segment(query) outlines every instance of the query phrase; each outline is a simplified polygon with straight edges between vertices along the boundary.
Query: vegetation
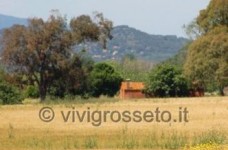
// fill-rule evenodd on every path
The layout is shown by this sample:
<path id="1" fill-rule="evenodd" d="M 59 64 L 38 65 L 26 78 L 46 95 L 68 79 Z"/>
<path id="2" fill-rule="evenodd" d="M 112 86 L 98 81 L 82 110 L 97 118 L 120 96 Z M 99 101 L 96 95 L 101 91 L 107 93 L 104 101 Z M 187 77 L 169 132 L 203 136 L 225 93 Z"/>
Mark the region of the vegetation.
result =
<path id="1" fill-rule="evenodd" d="M 198 84 L 199 86 L 203 86 L 206 88 L 214 82 L 219 90 L 221 95 L 224 95 L 223 91 L 224 87 L 228 85 L 228 50 L 227 52 L 228 46 L 228 18 L 227 14 L 228 6 L 228 0 L 222 0 L 218 1 L 216 0 L 212 0 L 207 8 L 207 9 L 201 11 L 199 15 L 196 20 L 197 27 L 201 30 L 201 35 L 194 41 L 192 43 L 189 47 L 186 61 L 184 67 L 186 77 L 191 81 Z"/>
<path id="2" fill-rule="evenodd" d="M 3 69 L 2 70 L 0 66 L 0 105 L 1 103 L 5 105 L 6 104 L 18 104 L 22 103 L 23 97 L 19 90 L 15 85 L 11 84 L 8 82 L 7 81 L 10 77 L 5 73 Z"/>
<path id="3" fill-rule="evenodd" d="M 139 59 L 137 59 L 134 55 L 130 54 L 126 54 L 122 59 L 121 61 L 107 61 L 107 63 L 114 67 L 116 71 L 120 73 L 124 80 L 128 80 L 138 82 L 144 82 L 147 80 L 148 76 L 148 74 L 153 67 L 155 65 L 151 62 Z"/>
<path id="4" fill-rule="evenodd" d="M 66 19 L 57 12 L 53 13 L 47 21 L 37 18 L 30 19 L 28 26 L 16 25 L 4 31 L 0 47 L 3 49 L 0 65 L 0 146 L 0 150 L 31 149 L 41 150 L 46 149 L 60 150 L 65 149 L 133 149 L 210 150 L 228 149 L 228 119 L 228 105 L 227 97 L 201 97 L 187 98 L 189 87 L 193 84 L 202 85 L 208 89 L 219 88 L 222 95 L 224 86 L 228 86 L 228 25 L 227 18 L 228 5 L 227 0 L 211 0 L 207 9 L 201 11 L 199 16 L 193 21 L 187 29 L 189 33 L 194 35 L 191 41 L 179 51 L 177 55 L 155 66 L 147 61 L 140 59 L 145 58 L 151 61 L 157 60 L 151 55 L 151 50 L 160 60 L 169 56 L 175 48 L 186 42 L 186 39 L 180 39 L 174 36 L 161 36 L 157 39 L 153 36 L 139 32 L 129 31 L 129 27 L 123 26 L 120 33 L 114 32 L 123 43 L 124 50 L 121 54 L 118 50 L 122 50 L 122 45 L 118 45 L 114 39 L 113 52 L 107 45 L 108 40 L 114 38 L 111 34 L 113 23 L 104 18 L 102 14 L 97 13 L 94 20 L 86 15 L 73 18 L 68 26 Z M 121 82 L 125 79 L 144 82 L 146 86 L 145 93 L 154 98 L 140 99 L 135 99 L 131 101 L 120 101 L 117 97 L 113 98 L 118 92 Z M 102 53 L 106 54 L 114 61 L 96 62 L 86 54 L 88 42 L 96 45 L 101 44 L 103 49 Z M 154 49 L 146 44 L 155 42 L 161 45 Z M 166 56 L 159 49 L 168 49 Z M 74 53 L 74 49 L 79 46 L 80 52 Z M 118 61 L 114 60 L 119 56 L 124 57 Z M 174 44 L 169 48 L 165 42 Z M 11 106 L 7 104 L 24 104 Z M 140 58 L 134 55 L 139 52 Z M 43 103 L 36 100 L 40 97 Z"/>
<path id="5" fill-rule="evenodd" d="M 227 0 L 218 0 L 220 1 L 215 0 L 211 0 L 210 3 L 206 9 L 200 11 L 200 15 L 197 17 L 196 22 L 197 24 L 200 28 L 202 32 L 202 34 L 205 34 L 209 32 L 215 28 L 219 26 L 227 26 L 228 24 L 228 13 L 227 15 L 228 8 L 228 4 Z"/>
<path id="6" fill-rule="evenodd" d="M 69 24 L 63 16 L 58 11 L 54 11 L 46 21 L 39 18 L 31 18 L 28 22 L 28 26 L 20 25 L 16 25 L 5 30 L 2 37 L 1 46 L 2 51 L 1 56 L 5 74 L 4 79 L 6 84 L 19 89 L 23 93 L 25 97 L 34 98 L 40 97 L 41 101 L 44 101 L 47 95 L 51 97 L 63 99 L 70 97 L 81 96 L 85 98 L 92 96 L 98 97 L 102 95 L 113 96 L 118 92 L 121 80 L 127 80 L 145 82 L 146 86 L 145 92 L 150 95 L 163 97 L 184 96 L 188 94 L 188 82 L 190 87 L 203 87 L 208 91 L 213 92 L 217 88 L 223 96 L 223 88 L 228 85 L 228 54 L 227 35 L 228 31 L 227 24 L 227 1 L 223 0 L 219 1 L 212 0 L 207 8 L 201 11 L 199 16 L 186 28 L 188 34 L 196 35 L 190 41 L 172 36 L 160 36 L 158 39 L 155 37 L 125 26 L 118 27 L 112 31 L 113 23 L 109 20 L 104 18 L 102 14 L 96 12 L 95 19 L 91 19 L 91 16 L 83 15 L 71 19 Z M 173 49 L 188 43 L 175 56 L 161 63 L 154 68 L 153 59 L 149 53 L 152 47 L 148 46 L 147 43 L 159 44 L 160 46 L 153 49 L 156 57 L 160 57 L 160 49 L 166 49 L 167 57 Z M 110 53 L 110 58 L 115 59 L 104 63 L 95 63 L 92 58 L 87 55 L 87 50 L 91 48 L 96 51 L 99 44 L 101 44 L 103 49 L 100 53 L 105 54 Z M 120 53 L 121 46 L 124 46 L 124 52 Z M 121 41 L 128 45 L 117 45 Z M 111 48 L 107 42 L 111 39 Z M 171 48 L 166 44 L 170 45 L 175 44 Z M 74 53 L 79 48 L 80 52 Z M 119 42 L 116 38 L 122 39 Z M 120 58 L 116 61 L 116 56 Z M 147 61 L 141 59 L 141 58 L 149 60 Z"/>
<path id="7" fill-rule="evenodd" d="M 1 121 L 0 124 L 1 132 L 0 141 L 0 149 L 14 150 L 15 149 L 35 149 L 39 150 L 46 149 L 53 149 L 57 150 L 68 149 L 147 149 L 157 150 L 160 149 L 193 150 L 197 149 L 202 150 L 206 149 L 213 150 L 216 148 L 226 150 L 228 145 L 227 136 L 228 130 L 226 126 L 228 122 L 227 117 L 227 98 L 223 97 L 207 97 L 203 98 L 155 98 L 147 100 L 123 101 L 117 101 L 110 103 L 109 97 L 104 103 L 96 103 L 101 99 L 90 101 L 82 101 L 79 103 L 55 103 L 46 104 L 46 106 L 52 107 L 56 114 L 56 116 L 53 122 L 47 124 L 38 119 L 38 112 L 45 104 L 35 103 L 31 102 L 25 105 L 5 106 L 0 108 L 1 115 L 0 116 Z M 128 110 L 138 110 L 143 111 L 152 110 L 159 106 L 160 106 L 160 110 L 166 110 L 171 112 L 176 118 L 178 114 L 180 105 L 188 108 L 190 115 L 190 123 L 169 122 L 171 123 L 153 122 L 149 123 L 145 122 L 138 123 L 130 122 L 127 124 L 122 122 L 114 123 L 107 119 L 107 121 L 102 123 L 100 127 L 96 128 L 91 125 L 92 119 L 90 122 L 86 119 L 80 124 L 77 119 L 73 122 L 70 121 L 65 123 L 58 112 L 64 111 L 66 113 L 69 111 L 78 110 L 82 115 L 83 111 L 88 111 L 88 106 L 90 107 L 90 111 L 100 111 L 105 110 L 122 112 Z M 94 119 L 97 118 L 96 114 Z"/>
<path id="8" fill-rule="evenodd" d="M 39 98 L 39 91 L 37 86 L 35 85 L 29 85 L 29 87 L 28 85 L 24 91 L 24 96 L 27 98 Z"/>
<path id="9" fill-rule="evenodd" d="M 145 91 L 148 95 L 159 97 L 166 97 L 183 96 L 187 96 L 188 94 L 188 88 L 187 81 L 183 75 L 182 75 L 180 70 L 176 69 L 174 66 L 166 65 L 158 65 L 158 66 L 154 68 L 151 72 L 149 76 L 149 78 L 146 84 L 146 88 Z"/>
<path id="10" fill-rule="evenodd" d="M 63 70 L 58 71 L 54 76 L 53 84 L 49 87 L 48 92 L 51 96 L 62 98 L 63 98 L 67 95 L 83 95 L 86 90 L 87 90 L 87 85 L 86 87 L 87 81 L 86 82 L 87 77 L 85 71 L 82 66 L 82 62 L 83 63 L 80 57 L 76 55 L 74 55 L 67 61 L 67 65 L 63 68 Z"/>
<path id="11" fill-rule="evenodd" d="M 171 65 L 176 67 L 177 68 L 182 70 L 184 69 L 184 65 L 187 57 L 187 53 L 190 45 L 191 45 L 191 44 L 190 40 L 186 45 L 179 50 L 177 54 L 170 58 L 160 63 L 161 64 Z"/>
<path id="12" fill-rule="evenodd" d="M 137 59 L 151 62 L 152 63 L 158 63 L 165 60 L 174 55 L 188 42 L 188 39 L 170 35 L 165 36 L 161 35 L 151 35 L 133 28 L 128 26 L 121 26 L 123 25 L 114 27 L 111 33 L 113 37 L 107 44 L 107 50 L 101 50 L 99 42 L 98 44 L 89 42 L 82 45 L 77 46 L 76 49 L 77 52 L 80 52 L 82 48 L 86 49 L 88 54 L 96 61 L 105 61 L 110 60 L 121 61 L 124 56 L 130 54 L 134 55 Z"/>
<path id="13" fill-rule="evenodd" d="M 0 82 L 0 102 L 1 100 L 4 105 L 7 104 L 21 104 L 23 99 L 23 98 L 18 89 L 17 88 L 12 86 L 12 85 L 2 82 Z"/>
<path id="14" fill-rule="evenodd" d="M 58 12 L 54 12 L 47 21 L 39 18 L 33 18 L 29 20 L 29 26 L 16 25 L 10 28 L 5 30 L 2 39 L 2 44 L 3 50 L 2 57 L 4 65 L 7 67 L 7 71 L 14 72 L 25 75 L 29 79 L 31 83 L 35 83 L 38 85 L 40 98 L 43 102 L 47 94 L 48 89 L 56 82 L 56 77 L 59 73 L 64 74 L 67 69 L 73 66 L 68 66 L 68 62 L 74 62 L 72 59 L 73 50 L 72 47 L 85 41 L 97 41 L 101 40 L 105 44 L 106 38 L 109 38 L 112 25 L 111 21 L 104 19 L 102 14 L 97 14 L 97 22 L 94 21 L 88 16 L 83 15 L 72 19 L 70 23 L 70 29 L 67 24 L 66 18 L 62 17 Z M 77 71 L 77 66 L 76 69 L 67 74 L 72 75 Z M 69 69 L 75 69 L 74 67 Z M 73 79 L 70 76 L 69 79 Z"/>
<path id="15" fill-rule="evenodd" d="M 115 71 L 113 67 L 105 63 L 99 63 L 95 65 L 90 75 L 89 80 L 91 87 L 90 86 L 92 96 L 98 97 L 101 95 L 106 95 L 112 97 L 119 91 L 122 79 L 122 77 Z"/>

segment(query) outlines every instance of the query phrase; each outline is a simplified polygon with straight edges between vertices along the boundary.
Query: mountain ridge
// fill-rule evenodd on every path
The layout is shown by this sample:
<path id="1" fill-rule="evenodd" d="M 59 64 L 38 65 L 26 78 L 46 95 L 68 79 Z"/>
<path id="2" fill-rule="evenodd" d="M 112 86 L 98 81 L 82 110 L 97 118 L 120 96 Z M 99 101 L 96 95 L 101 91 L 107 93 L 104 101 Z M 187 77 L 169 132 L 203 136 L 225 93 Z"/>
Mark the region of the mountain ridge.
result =
<path id="1" fill-rule="evenodd" d="M 110 60 L 108 59 L 117 60 L 121 60 L 124 56 L 129 54 L 133 55 L 138 58 L 141 59 L 154 62 L 160 62 L 165 60 L 177 54 L 179 50 L 187 43 L 188 39 L 182 37 L 178 37 L 175 35 L 155 35 L 144 32 L 134 28 L 127 25 L 121 25 L 113 28 L 112 33 L 113 39 L 108 42 L 107 46 L 107 50 L 103 50 L 99 44 L 95 43 L 88 43 L 79 45 L 75 49 L 76 52 L 81 52 L 83 48 L 86 51 L 88 55 L 90 55 L 94 60 L 99 61 Z M 27 19 L 4 15 L 0 14 L 0 35 L 3 29 L 10 27 L 15 24 L 26 25 L 28 23 Z"/>
<path id="2" fill-rule="evenodd" d="M 155 35 L 149 34 L 147 33 L 125 25 L 120 25 L 122 26 L 118 26 L 114 27 L 112 31 L 113 39 L 109 41 L 107 45 L 108 49 L 109 50 L 102 51 L 101 47 L 97 44 L 92 44 L 90 43 L 77 48 L 78 53 L 81 49 L 86 49 L 91 56 L 96 60 L 100 61 L 110 59 L 119 60 L 123 57 L 128 54 L 131 54 L 135 56 L 140 59 L 156 62 L 159 62 L 167 59 L 177 54 L 179 50 L 180 49 L 187 43 L 188 39 L 182 37 L 178 37 L 175 35 Z"/>
<path id="3" fill-rule="evenodd" d="M 6 28 L 8 28 L 15 24 L 26 25 L 27 25 L 27 21 L 28 23 L 27 19 L 24 18 L 20 18 L 12 16 L 0 14 L 0 30 Z"/>

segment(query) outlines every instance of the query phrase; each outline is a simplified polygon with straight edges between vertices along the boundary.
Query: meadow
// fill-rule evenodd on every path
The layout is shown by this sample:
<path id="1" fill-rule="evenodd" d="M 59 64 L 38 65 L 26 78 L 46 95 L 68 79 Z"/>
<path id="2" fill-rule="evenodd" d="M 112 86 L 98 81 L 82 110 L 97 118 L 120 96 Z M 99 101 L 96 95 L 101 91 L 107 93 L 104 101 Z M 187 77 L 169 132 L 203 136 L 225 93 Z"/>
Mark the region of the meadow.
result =
<path id="1" fill-rule="evenodd" d="M 48 101 L 44 103 L 40 103 L 36 100 L 26 100 L 22 105 L 0 105 L 0 149 L 3 150 L 57 150 L 90 149 L 150 149 L 159 150 L 163 149 L 167 150 L 171 149 L 190 150 L 228 150 L 228 97 L 201 97 L 199 98 L 159 98 L 147 99 L 121 100 L 113 98 L 106 98 L 86 100 L 70 101 L 64 101 L 58 100 L 55 102 Z M 149 123 L 145 121 L 137 122 L 132 121 L 127 123 L 122 121 L 118 122 L 114 122 L 109 119 L 98 126 L 94 126 L 91 122 L 83 121 L 84 122 L 72 121 L 64 122 L 60 111 L 68 112 L 74 110 L 81 112 L 89 109 L 92 111 L 133 111 L 137 110 L 141 111 L 154 110 L 159 107 L 162 111 L 166 110 L 171 112 L 174 118 L 178 117 L 178 111 L 180 107 L 187 108 L 189 112 L 188 115 L 188 122 L 158 122 L 154 121 Z M 39 113 L 40 109 L 47 106 L 51 107 L 55 113 L 55 118 L 50 122 L 43 122 L 39 117 Z"/>

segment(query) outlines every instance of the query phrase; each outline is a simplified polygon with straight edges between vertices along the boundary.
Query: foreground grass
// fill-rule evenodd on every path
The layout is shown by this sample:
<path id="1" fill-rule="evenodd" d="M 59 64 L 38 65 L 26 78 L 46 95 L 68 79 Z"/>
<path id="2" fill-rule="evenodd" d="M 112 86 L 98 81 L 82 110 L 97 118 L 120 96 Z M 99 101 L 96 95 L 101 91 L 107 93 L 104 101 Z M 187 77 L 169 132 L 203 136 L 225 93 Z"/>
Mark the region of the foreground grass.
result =
<path id="1" fill-rule="evenodd" d="M 0 106 L 0 150 L 16 150 L 32 149 L 41 150 L 46 149 L 50 150 L 79 149 L 155 149 L 153 150 L 164 149 L 205 150 L 227 150 L 228 143 L 227 139 L 228 131 L 228 97 L 211 97 L 209 98 L 179 98 L 138 100 L 126 101 L 120 101 L 117 99 L 108 99 L 104 98 L 97 101 L 95 99 L 91 100 L 73 102 L 71 101 L 60 101 L 53 102 L 49 101 L 43 104 L 41 104 L 36 101 L 27 100 L 24 105 L 6 106 Z M 137 123 L 133 122 L 127 123 L 120 122 L 116 123 L 109 121 L 103 123 L 98 127 L 93 126 L 90 122 L 69 122 L 65 123 L 60 116 L 60 111 L 71 111 L 74 106 L 80 113 L 90 107 L 91 110 L 116 110 L 120 111 L 129 110 L 131 111 L 136 110 L 146 111 L 147 110 L 154 110 L 154 108 L 159 107 L 163 110 L 168 110 L 175 115 L 179 107 L 187 107 L 189 111 L 189 122 L 176 123 L 172 122 L 168 123 L 154 122 L 150 123 L 144 122 Z M 56 117 L 51 123 L 44 123 L 38 118 L 39 110 L 44 106 L 51 106 L 56 113 Z"/>
<path id="2" fill-rule="evenodd" d="M 27 104 L 40 105 L 40 104 L 47 105 L 68 105 L 72 104 L 76 105 L 91 104 L 96 104 L 109 103 L 113 103 L 118 102 L 121 100 L 117 97 L 114 98 L 110 97 L 102 96 L 99 98 L 94 98 L 84 99 L 80 97 L 73 97 L 61 99 L 59 98 L 55 98 L 47 97 L 45 101 L 41 103 L 39 99 L 30 99 L 28 98 L 23 101 L 23 104 Z M 134 100 L 132 101 L 136 101 L 138 100 Z"/>

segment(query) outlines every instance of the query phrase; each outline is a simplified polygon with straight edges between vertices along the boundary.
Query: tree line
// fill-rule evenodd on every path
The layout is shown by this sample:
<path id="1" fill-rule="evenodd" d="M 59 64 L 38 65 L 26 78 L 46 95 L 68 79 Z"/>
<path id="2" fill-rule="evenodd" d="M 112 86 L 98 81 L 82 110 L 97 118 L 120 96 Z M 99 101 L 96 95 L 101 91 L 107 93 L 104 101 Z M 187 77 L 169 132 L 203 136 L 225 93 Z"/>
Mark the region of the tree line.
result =
<path id="1" fill-rule="evenodd" d="M 201 11 L 199 15 L 186 29 L 187 33 L 192 37 L 192 41 L 183 48 L 179 56 L 175 56 L 174 61 L 171 59 L 155 66 L 147 61 L 138 60 L 131 54 L 126 55 L 120 62 L 111 61 L 96 63 L 83 52 L 77 53 L 74 52 L 74 46 L 89 42 L 100 42 L 104 50 L 109 39 L 112 39 L 111 31 L 113 27 L 113 22 L 105 18 L 101 13 L 97 13 L 94 19 L 86 15 L 82 15 L 71 19 L 69 24 L 64 16 L 55 11 L 46 21 L 40 18 L 33 18 L 29 20 L 29 26 L 16 25 L 5 30 L 1 42 L 1 47 L 3 51 L 1 55 L 2 70 L 0 73 L 0 98 L 10 102 L 13 98 L 21 100 L 20 96 L 20 92 L 17 88 L 24 90 L 26 97 L 40 97 L 41 101 L 45 101 L 46 95 L 63 98 L 69 95 L 79 95 L 85 98 L 92 96 L 97 97 L 101 95 L 114 96 L 118 92 L 122 80 L 130 78 L 133 81 L 138 81 L 145 82 L 145 86 L 144 92 L 149 95 L 161 97 L 184 96 L 188 96 L 189 89 L 195 86 L 204 88 L 213 87 L 213 89 L 219 89 L 221 95 L 224 95 L 223 90 L 225 86 L 228 86 L 228 28 L 228 0 L 212 0 L 207 8 Z M 14 93 L 9 96 L 5 93 Z"/>
<path id="2" fill-rule="evenodd" d="M 70 94 L 83 94 L 88 91 L 91 92 L 93 96 L 99 96 L 98 89 L 97 91 L 89 91 L 90 89 L 95 89 L 90 86 L 102 86 L 102 83 L 97 83 L 95 78 L 101 66 L 101 71 L 105 71 L 109 74 L 114 74 L 112 77 L 121 81 L 121 79 L 109 66 L 98 64 L 93 66 L 92 62 L 81 55 L 74 53 L 74 46 L 87 42 L 100 42 L 105 50 L 106 46 L 107 40 L 112 38 L 110 33 L 113 27 L 113 22 L 103 17 L 102 13 L 96 13 L 94 19 L 86 15 L 82 15 L 71 19 L 69 24 L 67 23 L 67 19 L 57 11 L 53 11 L 49 18 L 46 21 L 40 18 L 33 18 L 29 19 L 28 26 L 19 25 L 15 25 L 12 27 L 4 30 L 3 36 L 1 42 L 2 49 L 1 62 L 6 73 L 5 78 L 12 78 L 10 79 L 3 79 L 3 81 L 8 81 L 22 86 L 37 87 L 41 101 L 45 100 L 47 93 L 62 97 L 67 93 Z M 90 72 L 95 76 L 90 77 Z M 89 86 L 87 82 L 92 82 Z M 104 79 L 102 82 L 106 82 Z M 116 84 L 120 84 L 118 81 Z M 111 94 L 107 92 L 106 94 Z"/>
<path id="3" fill-rule="evenodd" d="M 189 45 L 186 60 L 184 66 L 184 73 L 187 78 L 192 81 L 196 84 L 205 88 L 210 87 L 208 86 L 213 86 L 219 90 L 221 95 L 225 95 L 223 91 L 224 87 L 228 86 L 228 12 L 228 0 L 211 0 L 210 3 L 206 9 L 200 11 L 199 16 L 191 23 L 187 29 L 188 33 L 190 33 L 194 38 L 193 42 Z"/>

